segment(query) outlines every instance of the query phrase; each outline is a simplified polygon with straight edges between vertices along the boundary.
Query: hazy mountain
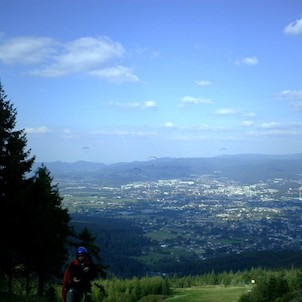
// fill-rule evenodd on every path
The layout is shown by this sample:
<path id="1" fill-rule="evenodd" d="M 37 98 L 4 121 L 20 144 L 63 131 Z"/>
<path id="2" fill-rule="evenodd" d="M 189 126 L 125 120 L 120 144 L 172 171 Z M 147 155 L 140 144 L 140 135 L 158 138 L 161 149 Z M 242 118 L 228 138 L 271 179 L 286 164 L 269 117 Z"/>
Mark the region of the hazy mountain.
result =
<path id="1" fill-rule="evenodd" d="M 108 165 L 101 163 L 97 163 L 82 161 L 72 163 L 54 162 L 44 163 L 51 172 L 54 177 L 62 177 L 66 175 L 77 177 L 88 177 L 92 179 L 96 178 L 99 182 L 108 183 L 123 183 L 131 181 L 138 181 L 174 178 L 181 178 L 192 177 L 193 175 L 210 174 L 227 178 L 245 183 L 253 183 L 253 182 L 275 178 L 290 178 L 294 179 L 301 178 L 302 174 L 302 154 L 286 155 L 239 154 L 241 155 L 225 155 L 214 157 L 188 158 L 153 158 L 152 160 L 144 161 L 123 162 Z M 36 163 L 34 168 L 42 164 Z"/>
<path id="2" fill-rule="evenodd" d="M 51 172 L 55 174 L 58 173 L 66 173 L 83 171 L 86 172 L 98 170 L 106 166 L 105 164 L 85 161 L 79 161 L 71 163 L 64 162 L 60 161 L 55 161 L 53 162 L 39 162 L 35 163 L 33 169 L 35 170 L 40 166 L 43 164 L 49 168 L 47 169 L 51 170 Z"/>

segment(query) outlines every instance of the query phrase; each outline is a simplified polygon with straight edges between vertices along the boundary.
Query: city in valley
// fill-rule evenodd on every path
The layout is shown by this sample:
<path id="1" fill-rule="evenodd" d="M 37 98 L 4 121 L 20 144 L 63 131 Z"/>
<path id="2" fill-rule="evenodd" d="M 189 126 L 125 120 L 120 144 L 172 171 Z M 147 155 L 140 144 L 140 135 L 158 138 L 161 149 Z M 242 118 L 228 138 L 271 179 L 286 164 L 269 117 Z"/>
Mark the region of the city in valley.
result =
<path id="1" fill-rule="evenodd" d="M 153 251 L 160 252 L 178 257 L 182 253 L 193 254 L 200 259 L 204 259 L 225 254 L 238 254 L 248 251 L 255 251 L 293 249 L 302 249 L 302 199 L 301 195 L 302 177 L 297 179 L 275 178 L 248 185 L 222 177 L 218 173 L 199 175 L 182 178 L 135 181 L 118 185 L 99 185 L 95 179 L 92 183 L 84 178 L 70 180 L 66 177 L 58 180 L 60 193 L 63 198 L 63 205 L 67 207 L 71 213 L 81 213 L 91 217 L 110 218 L 128 220 L 143 230 L 144 236 L 150 238 L 155 245 L 145 247 L 141 254 L 147 254 Z"/>

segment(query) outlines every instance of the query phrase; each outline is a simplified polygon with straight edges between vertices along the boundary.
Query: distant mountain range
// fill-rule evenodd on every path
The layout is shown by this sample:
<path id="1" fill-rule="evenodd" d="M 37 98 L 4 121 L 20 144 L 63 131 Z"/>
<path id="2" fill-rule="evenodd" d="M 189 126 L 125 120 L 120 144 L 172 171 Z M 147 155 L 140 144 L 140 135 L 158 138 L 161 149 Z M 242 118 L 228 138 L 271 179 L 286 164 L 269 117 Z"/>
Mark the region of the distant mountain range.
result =
<path id="1" fill-rule="evenodd" d="M 175 178 L 187 178 L 198 175 L 211 174 L 246 183 L 253 183 L 275 178 L 279 178 L 302 179 L 302 154 L 284 155 L 241 154 L 239 155 L 223 155 L 215 157 L 185 158 L 160 158 L 152 157 L 152 159 L 145 161 L 124 162 L 112 164 L 106 164 L 93 162 L 79 161 L 73 163 L 59 162 L 61 161 L 43 163 L 49 169 L 53 177 L 58 179 L 66 177 L 70 178 L 77 177 L 75 178 L 83 177 L 100 182 L 104 184 L 119 184 L 136 181 L 142 181 Z M 33 171 L 42 164 L 40 162 L 34 164 Z"/>

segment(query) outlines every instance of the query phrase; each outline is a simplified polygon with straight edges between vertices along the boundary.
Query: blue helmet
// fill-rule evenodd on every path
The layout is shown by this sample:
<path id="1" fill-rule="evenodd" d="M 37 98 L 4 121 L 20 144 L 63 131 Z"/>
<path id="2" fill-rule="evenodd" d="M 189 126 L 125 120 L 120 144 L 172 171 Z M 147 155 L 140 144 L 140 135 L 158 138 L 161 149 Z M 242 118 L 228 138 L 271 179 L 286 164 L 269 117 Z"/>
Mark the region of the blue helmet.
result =
<path id="1" fill-rule="evenodd" d="M 76 254 L 77 256 L 80 255 L 87 255 L 88 253 L 87 249 L 85 247 L 81 246 L 82 247 L 78 247 Z"/>

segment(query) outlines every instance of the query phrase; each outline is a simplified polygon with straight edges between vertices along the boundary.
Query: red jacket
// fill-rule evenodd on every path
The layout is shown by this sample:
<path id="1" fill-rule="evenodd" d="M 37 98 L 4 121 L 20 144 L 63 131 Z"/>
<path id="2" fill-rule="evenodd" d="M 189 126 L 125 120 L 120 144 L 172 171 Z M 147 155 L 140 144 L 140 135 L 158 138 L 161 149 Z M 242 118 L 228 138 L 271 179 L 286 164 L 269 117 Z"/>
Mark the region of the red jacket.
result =
<path id="1" fill-rule="evenodd" d="M 95 275 L 94 272 L 94 268 L 91 262 L 86 258 L 81 264 L 78 259 L 74 259 L 68 266 L 65 271 L 63 280 L 62 291 L 62 297 L 65 302 L 66 300 L 66 294 L 69 289 L 74 289 L 82 293 L 91 291 L 91 282 Z"/>

